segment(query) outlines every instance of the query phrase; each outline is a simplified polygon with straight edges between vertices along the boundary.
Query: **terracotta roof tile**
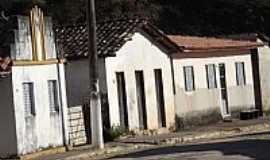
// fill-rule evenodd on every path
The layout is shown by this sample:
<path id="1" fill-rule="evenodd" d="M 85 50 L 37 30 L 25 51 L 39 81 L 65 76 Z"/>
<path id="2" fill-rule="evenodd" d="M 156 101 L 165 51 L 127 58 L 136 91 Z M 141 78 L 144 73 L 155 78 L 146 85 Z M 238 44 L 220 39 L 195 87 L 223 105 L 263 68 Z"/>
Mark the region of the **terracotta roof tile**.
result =
<path id="1" fill-rule="evenodd" d="M 228 49 L 237 48 L 239 49 L 249 47 L 253 47 L 255 48 L 262 44 L 256 43 L 258 42 L 244 41 L 239 40 L 223 39 L 219 38 L 201 37 L 186 36 L 176 35 L 169 35 L 168 37 L 179 46 L 184 48 L 184 50 L 189 50 L 193 51 L 198 50 L 202 50 L 221 49 Z"/>
<path id="2" fill-rule="evenodd" d="M 114 55 L 116 51 L 120 49 L 127 41 L 131 40 L 132 35 L 135 33 L 137 27 L 144 24 L 146 22 L 143 20 L 134 19 L 132 20 L 118 20 L 102 22 L 97 24 L 97 48 L 99 56 L 110 56 Z M 88 42 L 87 44 L 88 38 L 87 27 L 83 24 L 84 25 L 63 26 L 59 26 L 55 28 L 56 34 L 56 40 L 59 48 L 66 58 L 77 57 L 86 57 L 88 54 Z"/>

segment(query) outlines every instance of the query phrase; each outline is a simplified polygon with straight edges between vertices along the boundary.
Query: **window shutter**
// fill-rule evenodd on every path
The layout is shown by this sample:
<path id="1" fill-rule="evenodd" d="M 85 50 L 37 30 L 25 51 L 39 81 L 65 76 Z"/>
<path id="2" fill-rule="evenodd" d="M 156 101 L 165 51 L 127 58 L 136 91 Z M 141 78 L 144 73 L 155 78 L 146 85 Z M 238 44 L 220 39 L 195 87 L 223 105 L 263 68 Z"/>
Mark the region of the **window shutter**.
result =
<path id="1" fill-rule="evenodd" d="M 236 65 L 236 78 L 238 87 L 240 85 L 245 85 L 246 82 L 244 81 L 246 81 L 245 76 L 244 62 L 237 62 Z"/>
<path id="2" fill-rule="evenodd" d="M 185 83 L 185 87 L 186 91 L 193 91 L 195 87 L 194 84 L 194 78 L 193 67 L 191 66 L 186 66 L 185 68 L 184 66 L 184 71 Z"/>
<path id="3" fill-rule="evenodd" d="M 48 81 L 48 92 L 49 102 L 50 110 L 51 112 L 55 112 L 59 111 L 59 101 L 58 96 L 57 81 L 55 80 L 52 80 Z"/>
<path id="4" fill-rule="evenodd" d="M 35 115 L 34 97 L 33 84 L 34 83 L 23 83 L 23 94 L 24 104 L 25 116 L 27 117 Z"/>
<path id="5" fill-rule="evenodd" d="M 206 65 L 207 80 L 208 86 L 209 89 L 216 88 L 217 88 L 216 77 L 216 72 L 215 65 L 213 64 L 208 64 L 210 65 Z"/>

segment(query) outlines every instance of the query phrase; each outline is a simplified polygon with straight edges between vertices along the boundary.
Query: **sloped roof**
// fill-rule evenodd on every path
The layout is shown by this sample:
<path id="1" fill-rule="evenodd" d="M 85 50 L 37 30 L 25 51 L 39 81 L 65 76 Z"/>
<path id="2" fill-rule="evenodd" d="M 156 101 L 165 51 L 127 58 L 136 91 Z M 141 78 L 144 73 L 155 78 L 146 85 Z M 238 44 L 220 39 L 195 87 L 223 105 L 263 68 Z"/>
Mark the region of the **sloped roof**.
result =
<path id="1" fill-rule="evenodd" d="M 168 37 L 156 28 L 148 23 L 147 21 L 138 19 L 123 19 L 121 20 L 114 20 L 102 22 L 97 23 L 97 47 L 98 55 L 102 57 L 110 56 L 114 56 L 117 51 L 128 41 L 130 41 L 135 32 L 139 29 L 143 29 L 154 30 L 154 32 L 151 32 L 151 36 L 154 36 L 157 43 L 161 42 L 168 47 L 172 46 L 176 50 L 178 47 L 172 42 L 168 38 Z M 58 48 L 65 58 L 71 58 L 88 57 L 88 39 L 87 26 L 84 24 L 80 25 L 62 26 L 55 26 L 56 38 Z"/>
<path id="2" fill-rule="evenodd" d="M 233 49 L 242 49 L 251 48 L 249 49 L 255 48 L 261 45 L 263 45 L 259 43 L 250 41 L 246 41 L 227 39 L 218 38 L 206 37 L 183 36 L 180 35 L 169 35 L 168 37 L 179 46 L 183 48 L 184 50 L 184 52 L 202 52 L 214 50 L 216 51 L 220 50 Z"/>
<path id="3" fill-rule="evenodd" d="M 240 34 L 236 34 L 232 35 L 221 36 L 223 37 L 232 39 L 237 40 L 242 40 L 253 41 L 253 42 L 258 40 L 259 39 L 263 41 L 265 43 L 266 41 L 266 43 L 270 42 L 270 38 L 266 35 L 262 33 L 244 33 Z"/>

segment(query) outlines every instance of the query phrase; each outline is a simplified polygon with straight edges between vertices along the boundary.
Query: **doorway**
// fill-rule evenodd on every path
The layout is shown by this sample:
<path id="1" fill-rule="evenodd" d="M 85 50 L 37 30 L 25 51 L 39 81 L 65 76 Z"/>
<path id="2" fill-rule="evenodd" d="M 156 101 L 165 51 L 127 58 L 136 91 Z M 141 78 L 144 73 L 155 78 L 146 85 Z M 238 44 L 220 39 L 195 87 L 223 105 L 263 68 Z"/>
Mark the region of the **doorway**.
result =
<path id="1" fill-rule="evenodd" d="M 139 117 L 139 128 L 142 129 L 147 129 L 147 117 L 146 110 L 145 93 L 144 80 L 143 71 L 135 71 L 136 83 L 137 100 L 138 105 Z"/>
<path id="2" fill-rule="evenodd" d="M 124 72 L 117 72 L 116 74 L 117 84 L 118 98 L 119 108 L 120 122 L 120 126 L 126 129 L 128 129 L 129 125 L 128 124 L 128 116 L 127 103 L 126 90 L 126 86 L 125 81 Z"/>
<path id="3" fill-rule="evenodd" d="M 230 114 L 228 106 L 228 96 L 227 91 L 226 74 L 226 68 L 224 63 L 220 63 L 219 66 L 219 72 L 220 84 L 221 104 L 221 108 L 222 116 L 225 117 L 230 116 Z"/>
<path id="4" fill-rule="evenodd" d="M 164 102 L 164 92 L 162 76 L 162 70 L 160 69 L 156 69 L 154 70 L 155 78 L 156 93 L 157 103 L 158 118 L 158 122 L 159 128 L 167 127 L 166 126 L 166 116 Z"/>

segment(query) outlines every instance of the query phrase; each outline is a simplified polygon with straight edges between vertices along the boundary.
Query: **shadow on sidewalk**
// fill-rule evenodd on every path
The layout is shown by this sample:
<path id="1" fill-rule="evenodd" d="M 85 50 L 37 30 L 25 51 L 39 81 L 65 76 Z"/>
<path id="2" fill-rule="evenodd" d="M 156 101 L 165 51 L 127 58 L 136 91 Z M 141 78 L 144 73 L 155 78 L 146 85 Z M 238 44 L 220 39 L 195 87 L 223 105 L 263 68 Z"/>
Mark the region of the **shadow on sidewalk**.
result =
<path id="1" fill-rule="evenodd" d="M 109 159 L 119 158 L 117 159 L 126 158 L 134 158 L 143 159 L 143 157 L 152 156 L 162 156 L 166 157 L 166 155 L 172 154 L 183 153 L 194 152 L 215 151 L 220 151 L 224 156 L 228 156 L 239 155 L 251 158 L 255 160 L 269 160 L 270 158 L 270 140 L 255 140 L 249 139 L 251 140 L 246 140 L 227 142 L 222 142 L 205 144 L 187 145 L 182 145 L 170 147 L 163 147 L 154 149 L 150 149 L 142 151 L 140 151 L 111 158 Z"/>

